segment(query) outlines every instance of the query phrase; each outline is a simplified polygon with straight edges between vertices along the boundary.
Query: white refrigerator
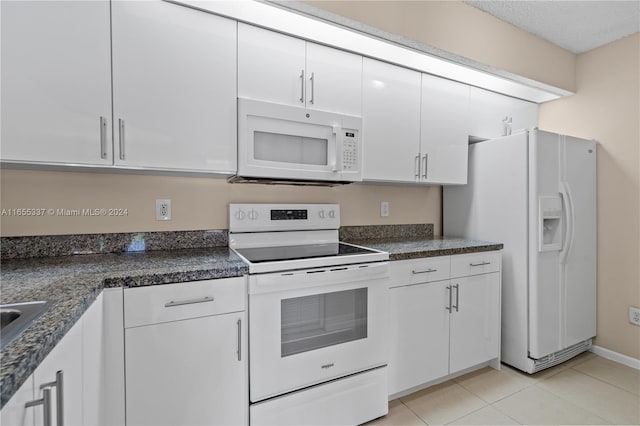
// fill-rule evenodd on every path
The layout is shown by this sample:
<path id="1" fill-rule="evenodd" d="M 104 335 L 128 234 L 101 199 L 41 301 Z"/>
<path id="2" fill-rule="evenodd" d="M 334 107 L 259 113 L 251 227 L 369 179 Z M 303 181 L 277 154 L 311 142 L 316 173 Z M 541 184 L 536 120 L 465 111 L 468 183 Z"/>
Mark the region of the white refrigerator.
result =
<path id="1" fill-rule="evenodd" d="M 591 348 L 591 339 L 596 335 L 596 142 L 534 129 L 528 131 L 470 145 L 468 185 L 444 187 L 443 218 L 445 235 L 502 242 L 504 246 L 502 266 L 502 319 L 501 352 L 502 362 L 529 373 L 536 372 L 567 360 Z"/>

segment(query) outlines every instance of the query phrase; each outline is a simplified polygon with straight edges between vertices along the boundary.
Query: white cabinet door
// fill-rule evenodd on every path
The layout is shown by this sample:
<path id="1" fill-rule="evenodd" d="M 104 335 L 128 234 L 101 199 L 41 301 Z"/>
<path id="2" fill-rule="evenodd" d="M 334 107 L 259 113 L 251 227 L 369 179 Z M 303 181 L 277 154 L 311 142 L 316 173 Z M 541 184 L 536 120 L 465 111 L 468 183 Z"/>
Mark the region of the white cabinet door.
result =
<path id="1" fill-rule="evenodd" d="M 538 104 L 506 96 L 471 86 L 470 97 L 470 121 L 469 134 L 482 139 L 490 139 L 508 135 L 524 129 L 529 129 L 538 126 Z"/>
<path id="2" fill-rule="evenodd" d="M 84 425 L 83 414 L 83 388 L 82 365 L 82 343 L 83 321 L 81 317 L 75 324 L 52 350 L 33 373 L 36 398 L 42 398 L 41 385 L 56 381 L 57 372 L 62 372 L 62 390 L 51 386 L 51 399 L 52 403 L 51 412 L 52 424 L 58 426 L 65 425 Z M 35 414 L 36 419 L 35 425 L 43 425 L 42 410 L 36 409 Z M 58 412 L 57 405 L 60 397 L 63 402 L 62 421 L 58 423 Z"/>
<path id="3" fill-rule="evenodd" d="M 38 162 L 68 164 L 112 164 L 110 58 L 110 1 L 50 1 L 0 1 L 1 13 L 1 129 L 0 158 L 4 161 Z"/>
<path id="4" fill-rule="evenodd" d="M 248 408 L 246 381 L 246 328 L 245 313 L 239 312 L 125 329 L 126 365 L 126 425 L 245 425 Z"/>
<path id="5" fill-rule="evenodd" d="M 454 373 L 483 362 L 499 357 L 500 333 L 500 273 L 498 272 L 450 280 L 453 287 L 453 306 L 450 324 L 450 373 Z"/>
<path id="6" fill-rule="evenodd" d="M 0 424 L 10 426 L 33 426 L 35 410 L 39 410 L 42 414 L 43 405 L 26 408 L 25 404 L 34 400 L 34 390 L 33 375 L 31 375 L 4 406 L 0 414 Z"/>
<path id="7" fill-rule="evenodd" d="M 114 1 L 112 5 L 113 39 L 113 78 L 115 163 L 120 166 L 226 173 L 235 173 L 237 152 L 236 127 L 236 22 L 231 20 L 162 1 Z"/>
<path id="8" fill-rule="evenodd" d="M 308 108 L 334 112 L 348 115 L 361 116 L 362 112 L 362 57 L 357 55 L 328 47 L 308 42 L 306 46 L 306 104 Z"/>
<path id="9" fill-rule="evenodd" d="M 389 395 L 394 394 L 447 375 L 449 358 L 449 312 L 445 309 L 448 304 L 447 281 L 436 282 L 399 287 L 389 289 L 389 375 Z"/>
<path id="10" fill-rule="evenodd" d="M 421 126 L 420 138 L 421 142 L 421 180 L 426 183 L 443 184 L 467 184 L 468 130 L 469 86 L 464 84 L 422 73 L 422 93 Z"/>
<path id="11" fill-rule="evenodd" d="M 97 425 L 102 424 L 100 415 L 102 402 L 106 396 L 103 391 L 104 342 L 103 321 L 103 293 L 101 293 L 89 308 L 82 316 L 82 370 L 83 392 L 83 425 Z"/>
<path id="12" fill-rule="evenodd" d="M 238 23 L 238 97 L 295 106 L 304 106 L 305 86 L 305 42 L 306 41 L 249 25 Z"/>
<path id="13" fill-rule="evenodd" d="M 363 58 L 363 130 L 362 134 L 363 158 L 363 180 L 407 182 L 419 182 L 419 166 L 421 73 L 371 59 Z"/>

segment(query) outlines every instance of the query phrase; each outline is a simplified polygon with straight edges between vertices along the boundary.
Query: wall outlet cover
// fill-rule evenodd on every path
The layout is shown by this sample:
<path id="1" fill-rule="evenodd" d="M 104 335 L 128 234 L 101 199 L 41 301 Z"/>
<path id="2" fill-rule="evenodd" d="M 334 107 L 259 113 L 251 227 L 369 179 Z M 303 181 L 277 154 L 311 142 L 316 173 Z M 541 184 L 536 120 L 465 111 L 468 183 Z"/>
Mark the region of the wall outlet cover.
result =
<path id="1" fill-rule="evenodd" d="M 640 308 L 632 306 L 630 306 L 629 309 L 629 322 L 632 324 L 640 326 Z"/>
<path id="2" fill-rule="evenodd" d="M 156 220 L 171 220 L 171 199 L 156 199 Z"/>

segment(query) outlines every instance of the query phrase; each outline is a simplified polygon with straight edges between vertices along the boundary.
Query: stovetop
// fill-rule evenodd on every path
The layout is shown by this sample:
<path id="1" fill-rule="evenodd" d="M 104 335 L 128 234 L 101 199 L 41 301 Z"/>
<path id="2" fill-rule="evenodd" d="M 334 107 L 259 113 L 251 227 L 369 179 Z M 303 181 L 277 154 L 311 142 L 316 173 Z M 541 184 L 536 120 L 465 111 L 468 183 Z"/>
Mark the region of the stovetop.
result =
<path id="1" fill-rule="evenodd" d="M 235 250 L 251 263 L 255 263 L 284 261 L 313 258 L 337 257 L 362 254 L 371 254 L 376 253 L 376 251 L 344 243 L 328 243 L 322 244 L 297 245 L 272 247 L 245 248 Z"/>

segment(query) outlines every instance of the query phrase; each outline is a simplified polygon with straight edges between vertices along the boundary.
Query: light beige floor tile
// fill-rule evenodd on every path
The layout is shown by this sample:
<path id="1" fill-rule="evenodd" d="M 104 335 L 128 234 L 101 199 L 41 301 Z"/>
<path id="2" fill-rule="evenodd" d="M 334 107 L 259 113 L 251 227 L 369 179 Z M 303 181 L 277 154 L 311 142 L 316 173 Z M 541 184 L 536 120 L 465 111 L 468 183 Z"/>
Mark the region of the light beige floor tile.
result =
<path id="1" fill-rule="evenodd" d="M 570 402 L 594 413 L 614 424 L 640 424 L 640 397 L 629 392 L 582 373 L 572 368 L 566 370 L 543 381 L 536 385 Z"/>
<path id="2" fill-rule="evenodd" d="M 575 369 L 581 372 L 633 393 L 640 396 L 640 371 L 627 366 L 595 355 L 592 359 L 573 367 Z"/>
<path id="3" fill-rule="evenodd" d="M 487 405 L 484 401 L 474 395 L 455 382 L 449 381 L 401 398 L 402 402 L 421 418 L 425 422 L 430 425 L 441 425 L 455 420 L 473 412 Z"/>
<path id="4" fill-rule="evenodd" d="M 487 406 L 483 408 L 455 421 L 449 424 L 456 425 L 516 425 L 520 424 L 491 406 Z"/>
<path id="5" fill-rule="evenodd" d="M 563 363 L 566 367 L 572 367 L 576 366 L 593 358 L 597 356 L 593 353 L 588 351 L 582 353 L 571 359 Z"/>
<path id="6" fill-rule="evenodd" d="M 496 403 L 492 406 L 521 424 L 528 425 L 575 425 L 598 424 L 609 424 L 606 420 L 574 404 L 564 400 L 545 390 L 540 388 L 538 384 L 527 388 Z"/>
<path id="7" fill-rule="evenodd" d="M 417 415 L 410 410 L 399 400 L 394 400 L 389 403 L 389 413 L 385 416 L 367 423 L 364 425 L 371 426 L 424 426 L 425 424 Z"/>
<path id="8" fill-rule="evenodd" d="M 491 368 L 486 368 L 470 374 L 457 378 L 456 382 L 480 398 L 487 402 L 492 403 L 517 392 L 529 386 L 533 385 L 537 381 L 519 374 L 508 368 L 503 368 L 499 371 Z"/>

